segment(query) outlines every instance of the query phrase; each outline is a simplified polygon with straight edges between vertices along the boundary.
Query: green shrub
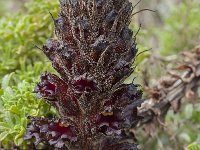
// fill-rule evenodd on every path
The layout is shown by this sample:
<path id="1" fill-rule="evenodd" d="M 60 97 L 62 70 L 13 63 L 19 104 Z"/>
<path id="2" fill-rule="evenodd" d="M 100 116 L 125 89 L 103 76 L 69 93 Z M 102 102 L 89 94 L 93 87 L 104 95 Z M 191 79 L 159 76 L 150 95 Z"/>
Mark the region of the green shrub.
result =
<path id="1" fill-rule="evenodd" d="M 29 65 L 29 66 L 21 70 L 19 70 L 10 74 L 5 75 L 2 80 L 2 85 L 0 91 L 0 141 L 2 141 L 4 147 L 9 148 L 11 148 L 10 145 L 13 145 L 13 141 L 16 146 L 20 146 L 23 142 L 23 136 L 25 129 L 27 125 L 27 117 L 28 115 L 35 116 L 46 116 L 51 113 L 50 107 L 41 100 L 37 100 L 34 93 L 33 92 L 35 85 L 39 78 L 38 77 L 41 72 L 47 70 L 51 70 L 50 64 L 49 64 L 45 66 L 41 62 L 34 64 L 34 66 Z"/>
<path id="2" fill-rule="evenodd" d="M 46 70 L 53 71 L 52 67 L 50 65 L 47 61 L 42 53 L 34 47 L 34 44 L 41 45 L 47 38 L 51 36 L 53 29 L 53 23 L 48 11 L 51 11 L 55 16 L 58 9 L 58 4 L 57 0 L 32 0 L 31 2 L 26 4 L 26 12 L 17 13 L 11 16 L 8 16 L 1 18 L 0 23 L 0 66 L 0 84 L 1 82 L 0 91 L 0 140 L 3 147 L 8 149 L 12 149 L 17 146 L 23 149 L 27 149 L 26 147 L 27 143 L 24 142 L 23 139 L 24 130 L 27 125 L 27 115 L 40 116 L 46 116 L 54 112 L 48 104 L 46 104 L 42 101 L 36 100 L 35 95 L 33 92 L 36 84 L 39 78 L 39 75 Z"/>
<path id="3" fill-rule="evenodd" d="M 10 73 L 17 69 L 19 69 L 21 65 L 28 64 L 32 64 L 36 61 L 40 60 L 41 61 L 45 61 L 44 57 L 40 51 L 34 48 L 34 44 L 41 45 L 47 38 L 51 36 L 52 32 L 52 28 L 53 24 L 48 11 L 51 11 L 54 15 L 58 9 L 58 2 L 55 0 L 34 0 L 26 5 L 27 11 L 28 12 L 18 13 L 8 17 L 1 18 L 0 25 L 0 57 L 0 76 Z"/>
<path id="4" fill-rule="evenodd" d="M 27 117 L 30 112 L 34 115 L 43 114 L 44 116 L 45 112 L 39 112 L 39 108 L 42 107 L 48 108 L 48 106 L 41 101 L 36 100 L 33 91 L 35 84 L 38 79 L 39 71 L 36 70 L 46 68 L 48 67 L 44 67 L 42 63 L 38 63 L 33 67 L 34 66 L 29 66 L 23 70 L 18 71 L 5 75 L 2 79 L 2 83 L 0 91 L 0 133 L 1 131 L 0 137 L 0 141 L 3 141 L 4 146 L 11 144 L 13 140 L 14 141 L 16 145 L 20 145 L 23 141 L 22 138 L 24 130 L 24 126 L 26 126 L 27 122 Z M 34 104 L 33 106 L 30 104 Z"/>

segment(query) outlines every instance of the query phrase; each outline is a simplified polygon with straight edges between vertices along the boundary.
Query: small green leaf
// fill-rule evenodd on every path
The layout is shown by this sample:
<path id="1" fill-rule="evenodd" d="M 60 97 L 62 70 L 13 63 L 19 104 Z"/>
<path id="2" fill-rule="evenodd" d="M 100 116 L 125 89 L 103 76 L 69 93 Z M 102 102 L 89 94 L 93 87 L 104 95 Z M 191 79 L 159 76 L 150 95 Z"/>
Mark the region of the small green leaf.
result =
<path id="1" fill-rule="evenodd" d="M 25 130 L 22 126 L 20 131 L 19 134 L 16 135 L 14 139 L 14 143 L 18 146 L 19 145 L 23 142 L 23 138 L 22 138 L 25 132 Z"/>
<path id="2" fill-rule="evenodd" d="M 200 150 L 200 145 L 196 143 L 193 143 L 188 146 L 188 150 Z"/>
<path id="3" fill-rule="evenodd" d="M 16 146 L 20 146 L 23 142 L 24 141 L 23 138 L 18 138 L 20 139 L 15 139 L 14 142 Z"/>
<path id="4" fill-rule="evenodd" d="M 20 124 L 18 124 L 14 126 L 14 130 L 20 130 L 21 127 Z"/>
<path id="5" fill-rule="evenodd" d="M 0 136 L 0 141 L 3 141 L 9 134 L 9 132 L 7 131 L 5 131 L 1 133 Z"/>
<path id="6" fill-rule="evenodd" d="M 14 105 L 10 107 L 12 108 L 9 109 L 9 112 L 20 115 L 20 112 L 18 108 L 16 108 L 18 107 Z"/>
<path id="7" fill-rule="evenodd" d="M 8 124 L 4 122 L 0 122 L 0 131 L 10 130 L 9 125 Z"/>
<path id="8" fill-rule="evenodd" d="M 184 142 L 189 142 L 187 143 L 191 142 L 191 137 L 186 133 L 181 133 L 179 136 L 180 139 L 186 141 Z"/>
<path id="9" fill-rule="evenodd" d="M 186 119 L 187 118 L 188 119 L 192 117 L 193 113 L 193 105 L 191 104 L 187 104 L 184 111 Z"/>
<path id="10" fill-rule="evenodd" d="M 4 91 L 3 93 L 3 89 L 0 89 L 0 95 L 3 95 Z"/>
<path id="11" fill-rule="evenodd" d="M 4 89 L 5 90 L 9 85 L 10 80 L 12 76 L 14 73 L 10 73 L 12 74 L 5 75 L 2 80 L 2 89 Z"/>

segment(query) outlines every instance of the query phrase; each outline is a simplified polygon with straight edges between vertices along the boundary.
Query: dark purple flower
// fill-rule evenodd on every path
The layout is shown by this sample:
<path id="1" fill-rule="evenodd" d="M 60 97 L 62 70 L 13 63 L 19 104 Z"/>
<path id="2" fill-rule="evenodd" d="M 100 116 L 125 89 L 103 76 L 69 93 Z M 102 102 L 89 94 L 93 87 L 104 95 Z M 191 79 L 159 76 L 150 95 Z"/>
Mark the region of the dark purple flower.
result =
<path id="1" fill-rule="evenodd" d="M 37 97 L 39 98 L 43 98 L 46 99 L 50 101 L 55 101 L 56 99 L 56 92 L 58 89 L 58 84 L 59 86 L 62 82 L 63 84 L 62 80 L 57 77 L 58 76 L 45 72 L 47 73 L 42 74 L 40 78 L 41 78 L 41 82 L 36 86 L 35 91 L 37 93 Z M 67 90 L 67 87 L 66 88 Z"/>
<path id="2" fill-rule="evenodd" d="M 113 135 L 115 134 L 120 135 L 121 133 L 121 125 L 123 121 L 123 119 L 121 115 L 121 112 L 119 110 L 115 110 L 111 112 L 105 112 L 99 115 L 97 115 L 96 120 L 96 124 L 97 122 L 99 132 L 101 132 L 107 135 Z"/>
<path id="3" fill-rule="evenodd" d="M 37 145 L 42 142 L 44 142 L 48 143 L 53 146 L 59 148 L 65 147 L 65 143 L 68 142 L 73 142 L 77 141 L 76 130 L 74 127 L 63 121 L 59 119 L 58 120 L 54 119 L 38 118 L 30 117 L 28 118 L 32 121 L 31 122 L 28 126 L 26 132 L 24 136 L 25 141 L 26 140 L 34 138 L 35 140 L 35 145 Z"/>
<path id="4" fill-rule="evenodd" d="M 135 39 L 132 40 L 133 32 L 128 28 L 132 12 L 132 4 L 127 0 L 94 0 L 90 1 L 82 0 L 60 0 L 60 13 L 57 19 L 53 18 L 55 27 L 55 37 L 47 41 L 43 47 L 43 51 L 52 63 L 53 68 L 60 74 L 58 76 L 50 73 L 45 73 L 41 76 L 41 80 L 35 89 L 38 98 L 42 98 L 57 109 L 60 119 L 30 118 L 31 123 L 28 125 L 25 139 L 30 139 L 35 138 L 35 144 L 43 142 L 58 148 L 65 147 L 66 144 L 72 149 L 80 149 L 87 150 L 96 148 L 95 144 L 99 143 L 102 139 L 106 139 L 102 144 L 101 149 L 110 150 L 122 150 L 128 149 L 133 150 L 136 145 L 126 142 L 120 142 L 121 138 L 115 138 L 118 137 L 127 137 L 124 133 L 137 123 L 139 117 L 137 113 L 137 107 L 140 106 L 142 93 L 135 84 L 130 84 L 126 85 L 122 82 L 134 71 L 132 64 L 137 51 Z M 112 140 L 106 140 L 109 136 Z"/>
<path id="5" fill-rule="evenodd" d="M 76 93 L 89 93 L 93 91 L 97 90 L 97 85 L 93 78 L 89 77 L 88 78 L 86 74 L 79 76 L 75 78 L 72 82 L 73 88 L 74 88 Z"/>

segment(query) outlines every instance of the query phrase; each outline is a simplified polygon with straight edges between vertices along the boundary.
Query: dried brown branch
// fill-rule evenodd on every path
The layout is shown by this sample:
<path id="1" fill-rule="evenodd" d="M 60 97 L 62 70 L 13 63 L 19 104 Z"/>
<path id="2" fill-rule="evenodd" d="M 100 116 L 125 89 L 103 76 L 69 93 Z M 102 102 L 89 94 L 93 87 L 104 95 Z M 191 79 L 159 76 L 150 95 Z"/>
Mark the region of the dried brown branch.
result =
<path id="1" fill-rule="evenodd" d="M 145 101 L 139 109 L 139 115 L 143 117 L 143 119 L 139 122 L 138 126 L 140 126 L 144 125 L 143 127 L 148 130 L 148 131 L 151 135 L 152 126 L 153 124 L 153 126 L 157 124 L 158 125 L 164 126 L 163 120 L 167 112 L 171 107 L 176 111 L 180 108 L 181 101 L 185 96 L 187 99 L 194 100 L 197 96 L 197 89 L 200 85 L 200 46 L 197 46 L 196 48 L 189 52 L 184 52 L 180 55 L 182 55 L 182 59 L 179 61 L 179 65 L 175 68 L 174 68 L 170 70 L 168 75 L 164 77 L 159 80 L 156 86 L 152 87 L 147 87 L 145 88 L 146 92 L 150 95 L 149 99 Z"/>

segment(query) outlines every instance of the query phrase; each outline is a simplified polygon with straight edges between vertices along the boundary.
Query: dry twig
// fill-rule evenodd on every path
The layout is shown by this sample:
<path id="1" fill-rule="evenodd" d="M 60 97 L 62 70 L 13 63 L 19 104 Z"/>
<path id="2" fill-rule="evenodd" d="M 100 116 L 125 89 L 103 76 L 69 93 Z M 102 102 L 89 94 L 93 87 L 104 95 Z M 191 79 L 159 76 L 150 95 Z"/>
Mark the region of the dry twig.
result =
<path id="1" fill-rule="evenodd" d="M 190 52 L 183 52 L 182 55 L 182 59 L 179 66 L 171 70 L 168 75 L 164 77 L 159 80 L 156 86 L 152 87 L 148 87 L 146 88 L 146 92 L 150 95 L 149 99 L 145 101 L 139 109 L 139 115 L 143 117 L 143 119 L 139 122 L 138 126 L 144 125 L 144 128 L 148 130 L 148 131 L 150 135 L 152 130 L 152 125 L 160 125 L 164 126 L 163 120 L 167 112 L 170 108 L 171 107 L 176 111 L 180 108 L 181 100 L 185 97 L 188 99 L 192 100 L 196 99 L 197 95 L 197 89 L 200 85 L 200 46 L 198 46 Z"/>

